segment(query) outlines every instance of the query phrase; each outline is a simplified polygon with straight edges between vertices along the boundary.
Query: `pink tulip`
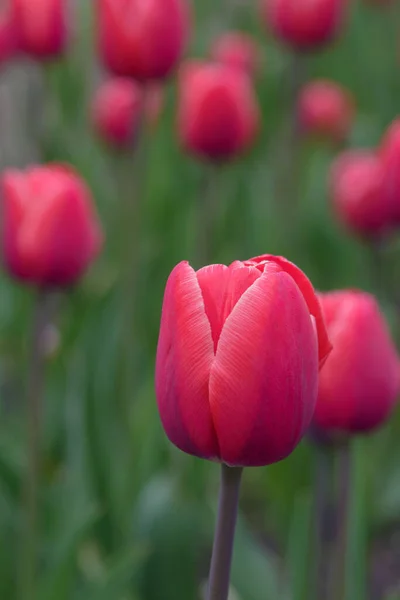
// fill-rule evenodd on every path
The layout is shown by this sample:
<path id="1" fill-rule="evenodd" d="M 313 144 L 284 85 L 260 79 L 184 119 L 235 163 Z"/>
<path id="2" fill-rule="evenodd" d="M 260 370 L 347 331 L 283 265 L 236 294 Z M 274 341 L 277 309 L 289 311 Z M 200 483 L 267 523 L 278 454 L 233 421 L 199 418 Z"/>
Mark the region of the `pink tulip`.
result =
<path id="1" fill-rule="evenodd" d="M 301 439 L 311 420 L 317 395 L 318 365 L 324 362 L 331 348 L 326 332 L 319 304 L 311 283 L 300 269 L 285 259 L 266 255 L 244 262 L 236 261 L 228 267 L 224 265 L 210 265 L 195 272 L 186 261 L 178 264 L 169 277 L 165 292 L 156 362 L 156 393 L 161 420 L 169 440 L 183 451 L 196 456 L 238 466 L 264 465 L 279 461 L 291 453 Z"/>
<path id="2" fill-rule="evenodd" d="M 20 49 L 27 54 L 39 59 L 50 59 L 58 57 L 65 51 L 69 40 L 68 5 L 68 0 L 12 0 L 15 6 L 16 20 L 18 28 Z"/>

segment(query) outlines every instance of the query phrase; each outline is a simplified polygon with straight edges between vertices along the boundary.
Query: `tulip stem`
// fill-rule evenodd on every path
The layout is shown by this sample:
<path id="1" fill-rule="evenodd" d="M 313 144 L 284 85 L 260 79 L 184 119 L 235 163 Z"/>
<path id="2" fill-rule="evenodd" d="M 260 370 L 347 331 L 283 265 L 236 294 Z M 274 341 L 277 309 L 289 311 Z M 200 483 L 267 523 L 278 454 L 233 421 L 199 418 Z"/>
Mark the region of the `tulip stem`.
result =
<path id="1" fill-rule="evenodd" d="M 24 492 L 26 516 L 23 545 L 23 575 L 21 579 L 23 600 L 33 600 L 35 596 L 38 557 L 39 493 L 41 465 L 41 452 L 40 445 L 42 414 L 42 402 L 45 378 L 46 347 L 45 340 L 46 333 L 53 316 L 53 296 L 45 290 L 39 290 L 36 297 L 34 307 L 30 355 L 28 364 L 27 385 L 27 462 L 24 486 Z"/>
<path id="2" fill-rule="evenodd" d="M 346 600 L 347 555 L 348 543 L 348 519 L 350 492 L 351 460 L 350 444 L 347 441 L 339 445 L 336 450 L 337 462 L 337 475 L 338 479 L 337 492 L 336 534 L 335 545 L 332 567 L 332 580 L 330 588 L 331 596 L 332 600 Z"/>
<path id="3" fill-rule="evenodd" d="M 218 510 L 208 586 L 207 600 L 227 600 L 229 590 L 230 574 L 233 550 L 235 529 L 238 509 L 241 478 L 243 469 L 238 467 L 232 467 L 222 464 L 221 479 Z"/>
<path id="4" fill-rule="evenodd" d="M 221 201 L 217 193 L 217 180 L 219 167 L 215 167 L 211 165 L 206 165 L 197 200 L 198 206 L 198 216 L 196 220 L 197 224 L 198 235 L 196 253 L 197 268 L 213 263 L 214 250 L 213 245 L 216 238 L 216 229 Z"/>

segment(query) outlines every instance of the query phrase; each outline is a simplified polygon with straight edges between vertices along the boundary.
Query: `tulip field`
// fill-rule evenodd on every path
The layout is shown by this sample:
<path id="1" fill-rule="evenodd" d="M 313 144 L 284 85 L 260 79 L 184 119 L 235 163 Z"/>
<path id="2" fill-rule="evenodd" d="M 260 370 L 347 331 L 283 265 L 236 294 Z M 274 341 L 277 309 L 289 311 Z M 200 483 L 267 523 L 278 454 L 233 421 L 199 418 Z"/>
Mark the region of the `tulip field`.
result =
<path id="1" fill-rule="evenodd" d="M 0 8 L 0 600 L 400 600 L 400 364 L 400 4 L 394 0 L 2 0 Z"/>

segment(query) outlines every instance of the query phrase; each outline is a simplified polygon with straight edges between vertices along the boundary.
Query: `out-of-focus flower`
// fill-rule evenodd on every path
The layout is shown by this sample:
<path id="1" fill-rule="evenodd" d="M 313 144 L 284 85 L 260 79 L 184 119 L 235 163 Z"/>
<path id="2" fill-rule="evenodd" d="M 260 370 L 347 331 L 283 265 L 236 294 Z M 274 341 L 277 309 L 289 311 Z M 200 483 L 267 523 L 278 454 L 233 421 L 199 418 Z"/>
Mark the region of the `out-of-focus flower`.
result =
<path id="1" fill-rule="evenodd" d="M 312 418 L 317 392 L 319 363 L 323 363 L 331 349 L 318 301 L 311 283 L 300 269 L 283 258 L 266 255 L 244 262 L 235 261 L 231 266 L 210 265 L 195 272 L 186 261 L 178 264 L 169 277 L 165 291 L 156 364 L 156 393 L 161 420 L 169 440 L 183 451 L 196 456 L 233 465 L 252 466 L 264 465 L 279 461 L 289 455 L 300 441 Z"/>
<path id="2" fill-rule="evenodd" d="M 393 225 L 392 205 L 385 191 L 385 183 L 384 170 L 381 161 L 375 152 L 364 150 L 354 151 L 350 150 L 342 153 L 335 160 L 330 171 L 330 187 L 333 204 L 339 217 L 349 229 L 364 236 L 378 237 L 390 230 Z"/>
<path id="3" fill-rule="evenodd" d="M 343 142 L 348 136 L 354 119 L 355 109 L 355 104 L 352 94 L 346 89 L 333 81 L 325 80 L 317 80 L 307 83 L 300 91 L 298 102 L 298 117 L 300 126 L 304 134 L 319 137 L 330 140 L 337 143 Z"/>
<path id="4" fill-rule="evenodd" d="M 1 237 L 3 260 L 5 267 L 10 274 L 20 280 L 44 287 L 70 286 L 80 278 L 99 252 L 102 242 L 101 230 L 93 205 L 90 193 L 84 182 L 71 168 L 56 164 L 52 165 L 32 167 L 24 171 L 10 169 L 5 172 L 2 178 L 2 224 Z"/>
<path id="5" fill-rule="evenodd" d="M 313 420 L 313 425 L 320 431 L 328 434 L 336 432 L 355 433 L 368 432 L 380 426 L 386 421 L 395 405 L 400 388 L 400 372 L 399 359 L 385 322 L 374 297 L 366 293 L 346 290 L 319 295 L 333 349 L 320 373 L 318 398 Z"/>
<path id="6" fill-rule="evenodd" d="M 230 159 L 247 150 L 254 140 L 259 128 L 260 120 L 260 112 L 250 78 L 242 72 L 222 64 L 194 62 L 185 64 L 181 71 L 179 86 L 178 121 L 179 136 L 183 147 L 196 155 L 216 161 Z"/>
<path id="7" fill-rule="evenodd" d="M 141 81 L 158 80 L 167 77 L 176 67 L 183 54 L 189 34 L 189 13 L 187 0 L 97 0 L 98 26 L 99 45 L 101 57 L 107 69 L 116 75 L 131 77 Z"/>
<path id="8" fill-rule="evenodd" d="M 19 41 L 20 50 L 31 56 L 40 59 L 50 59 L 58 57 L 65 51 L 69 40 L 70 29 L 69 25 L 68 4 L 68 0 L 11 0 L 14 4 L 16 21 L 18 29 Z"/>
<path id="9" fill-rule="evenodd" d="M 340 34 L 347 11 L 348 0 L 261 0 L 262 14 L 267 25 L 278 39 L 298 50 L 310 50 L 318 48 L 327 44 L 333 40 Z"/>
<path id="10" fill-rule="evenodd" d="M 16 22 L 14 5 L 11 0 L 4 0 L 0 6 L 0 64 L 15 55 L 18 48 L 18 30 Z"/>
<path id="11" fill-rule="evenodd" d="M 387 201 L 391 203 L 392 208 L 393 220 L 396 225 L 400 224 L 400 118 L 396 118 L 391 124 L 386 131 L 380 146 L 380 155 L 384 170 L 385 186 L 385 192 L 387 196 Z"/>
<path id="12" fill-rule="evenodd" d="M 211 50 L 211 58 L 215 61 L 241 70 L 251 76 L 255 75 L 260 65 L 260 54 L 259 49 L 254 39 L 250 36 L 238 31 L 231 31 L 220 36 L 213 44 Z"/>

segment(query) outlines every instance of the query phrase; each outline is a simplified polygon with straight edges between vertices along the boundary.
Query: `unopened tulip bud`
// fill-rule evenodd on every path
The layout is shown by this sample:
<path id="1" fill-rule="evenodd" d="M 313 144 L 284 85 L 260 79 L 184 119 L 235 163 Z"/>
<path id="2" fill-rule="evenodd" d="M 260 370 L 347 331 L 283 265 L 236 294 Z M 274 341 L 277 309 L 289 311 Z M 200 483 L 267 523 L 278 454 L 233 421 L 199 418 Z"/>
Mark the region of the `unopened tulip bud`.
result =
<path id="1" fill-rule="evenodd" d="M 330 189 L 333 205 L 341 221 L 352 231 L 363 236 L 377 238 L 390 230 L 393 224 L 392 206 L 385 191 L 385 178 L 382 163 L 377 154 L 371 151 L 344 151 L 333 163 L 330 173 Z"/>
<path id="2" fill-rule="evenodd" d="M 69 39 L 69 29 L 68 0 L 13 0 L 15 6 L 16 18 L 19 34 L 19 44 L 22 51 L 31 56 L 40 59 L 50 59 L 59 57 L 66 49 Z"/>
<path id="3" fill-rule="evenodd" d="M 164 79 L 177 67 L 185 48 L 189 32 L 189 14 L 187 0 L 97 0 L 98 24 L 98 33 L 100 53 L 104 64 L 109 71 L 118 76 L 132 77 L 140 81 L 144 81 Z"/>
<path id="4" fill-rule="evenodd" d="M 298 114 L 299 124 L 303 134 L 329 140 L 335 143 L 339 143 L 345 141 L 349 134 L 354 119 L 355 105 L 353 97 L 349 91 L 333 81 L 325 80 L 317 80 L 307 83 L 300 91 L 297 110 Z"/>
<path id="5" fill-rule="evenodd" d="M 182 146 L 190 152 L 198 156 L 216 161 L 231 159 L 246 151 L 252 144 L 258 131 L 260 122 L 260 114 L 256 96 L 249 77 L 242 72 L 222 64 L 212 63 L 190 62 L 182 69 L 179 88 L 178 122 L 179 134 Z"/>
<path id="6" fill-rule="evenodd" d="M 341 32 L 349 0 L 262 0 L 262 14 L 267 25 L 279 40 L 299 50 L 312 50 L 326 45 L 335 39 Z"/>
<path id="7" fill-rule="evenodd" d="M 398 356 L 386 323 L 373 296 L 363 292 L 346 290 L 318 295 L 320 300 L 333 349 L 320 373 L 318 398 L 312 425 L 318 430 L 327 434 L 368 432 L 382 425 L 389 417 L 395 405 L 400 388 L 400 372 Z"/>
<path id="8" fill-rule="evenodd" d="M 15 54 L 18 48 L 19 35 L 15 15 L 15 10 L 14 5 L 11 0 L 4 0 L 0 7 L 0 64 L 7 60 Z"/>
<path id="9" fill-rule="evenodd" d="M 215 61 L 240 70 L 251 76 L 255 75 L 259 67 L 260 61 L 259 50 L 254 39 L 252 37 L 241 32 L 232 31 L 221 35 L 214 43 L 211 49 L 211 58 Z"/>
<path id="10" fill-rule="evenodd" d="M 232 466 L 259 466 L 277 462 L 290 454 L 302 438 L 312 418 L 317 394 L 319 364 L 323 364 L 331 348 L 316 295 L 310 282 L 301 270 L 283 258 L 266 255 L 244 262 L 236 261 L 228 267 L 223 265 L 211 265 L 195 271 L 184 261 L 171 272 L 165 291 L 156 364 L 156 393 L 161 420 L 169 440 L 183 451 L 199 457 L 222 462 Z"/>
<path id="11" fill-rule="evenodd" d="M 385 192 L 387 195 L 387 201 L 392 205 L 393 220 L 394 224 L 400 225 L 400 118 L 396 118 L 388 128 L 383 138 L 380 148 L 380 155 L 384 170 L 385 184 Z"/>
<path id="12" fill-rule="evenodd" d="M 89 190 L 81 179 L 72 169 L 59 165 L 36 166 L 20 172 L 11 168 L 5 172 L 2 179 L 2 196 L 1 203 L 2 221 L 1 240 L 4 266 L 11 275 L 19 280 L 43 287 L 61 287 L 73 285 L 84 273 L 99 252 L 102 241 L 102 235 Z"/>

